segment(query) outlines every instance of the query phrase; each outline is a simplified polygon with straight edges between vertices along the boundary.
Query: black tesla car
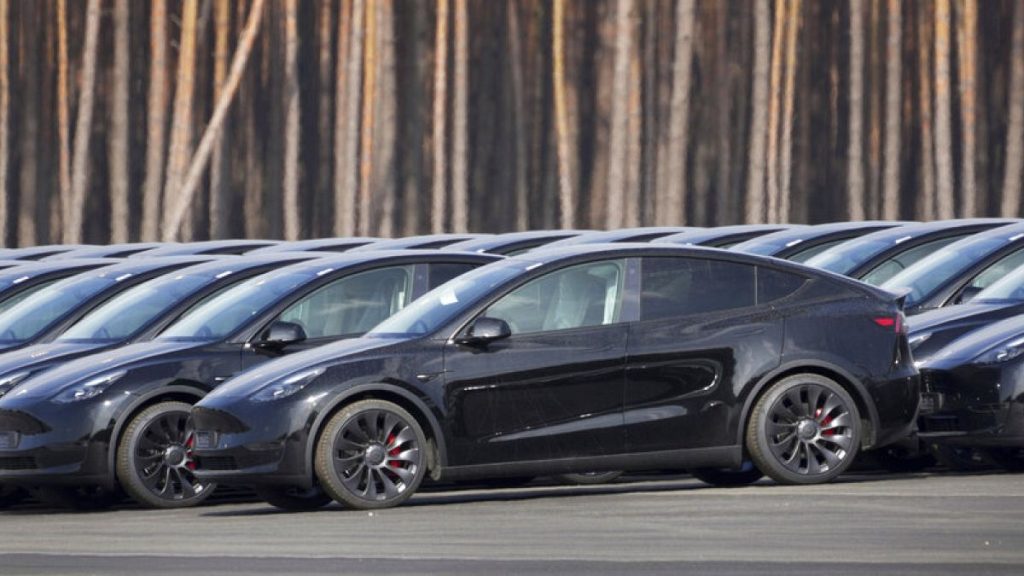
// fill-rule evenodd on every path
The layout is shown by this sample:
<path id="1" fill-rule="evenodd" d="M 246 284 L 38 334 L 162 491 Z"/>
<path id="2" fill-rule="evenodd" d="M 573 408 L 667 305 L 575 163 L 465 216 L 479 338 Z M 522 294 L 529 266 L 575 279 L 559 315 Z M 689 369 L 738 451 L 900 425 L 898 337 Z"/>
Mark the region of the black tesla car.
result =
<path id="1" fill-rule="evenodd" d="M 444 247 L 445 250 L 450 250 L 508 255 L 514 255 L 555 242 L 568 238 L 573 238 L 591 231 L 571 230 L 537 230 L 531 231 L 503 233 L 457 242 Z"/>
<path id="2" fill-rule="evenodd" d="M 36 292 L 64 278 L 101 267 L 120 263 L 114 259 L 77 259 L 68 261 L 50 262 L 41 262 L 29 261 L 17 266 L 9 266 L 0 271 L 0 313 L 6 310 Z"/>
<path id="3" fill-rule="evenodd" d="M 210 260 L 208 256 L 188 256 L 126 261 L 81 273 L 54 283 L 37 291 L 0 313 L 0 352 L 9 352 L 37 343 L 52 341 L 86 314 L 110 299 L 143 282 L 184 267 Z"/>
<path id="4" fill-rule="evenodd" d="M 919 435 L 929 443 L 949 448 L 976 449 L 999 465 L 1014 471 L 1024 470 L 1024 319 L 1018 316 L 1001 321 L 970 333 L 950 343 L 919 363 L 924 399 L 919 420 Z"/>
<path id="5" fill-rule="evenodd" d="M 945 306 L 967 302 L 985 288 L 1024 264 L 1024 222 L 1004 226 L 978 233 L 950 244 L 917 262 L 882 284 L 881 288 L 906 295 L 906 313 L 910 315 Z"/>
<path id="6" fill-rule="evenodd" d="M 380 239 L 368 237 L 340 237 L 336 238 L 323 238 L 284 242 L 246 252 L 250 255 L 289 252 L 322 251 L 327 252 L 344 252 L 359 247 L 368 245 L 378 241 Z"/>
<path id="7" fill-rule="evenodd" d="M 886 221 L 856 221 L 854 222 L 838 222 L 798 227 L 760 236 L 732 246 L 730 250 L 752 254 L 775 257 L 801 263 L 826 250 L 849 240 L 877 231 L 902 226 L 906 222 Z"/>
<path id="8" fill-rule="evenodd" d="M 144 282 L 112 298 L 87 314 L 52 341 L 0 354 L 0 397 L 8 393 L 19 383 L 32 375 L 79 357 L 119 347 L 129 343 L 150 340 L 191 307 L 219 292 L 252 276 L 315 257 L 311 252 L 290 254 L 271 254 L 220 259 L 183 268 Z"/>
<path id="9" fill-rule="evenodd" d="M 938 221 L 904 226 L 872 233 L 829 249 L 807 260 L 804 264 L 862 280 L 872 285 L 880 285 L 912 264 L 951 243 L 976 233 L 1002 226 L 1019 223 L 1020 219 L 1003 219 L 985 218 Z"/>
<path id="10" fill-rule="evenodd" d="M 63 260 L 81 258 L 125 258 L 134 254 L 138 254 L 167 246 L 167 243 L 159 242 L 139 242 L 137 243 L 125 243 L 97 246 L 85 246 L 54 254 L 42 258 L 43 261 Z"/>
<path id="11" fill-rule="evenodd" d="M 412 495 L 426 474 L 437 480 L 528 476 L 606 470 L 679 469 L 717 470 L 727 482 L 731 473 L 756 481 L 740 468 L 749 457 L 762 472 L 784 483 L 828 482 L 846 469 L 860 449 L 884 445 L 910 433 L 919 400 L 918 374 L 910 360 L 897 297 L 865 284 L 781 261 L 712 249 L 643 244 L 610 244 L 539 250 L 483 267 L 439 288 L 360 338 L 268 363 L 225 384 L 194 407 L 197 477 L 253 485 L 270 503 L 287 508 L 309 508 L 333 499 L 359 509 L 394 506 Z"/>
<path id="12" fill-rule="evenodd" d="M 796 228 L 807 228 L 803 225 L 763 224 L 749 224 L 696 229 L 691 231 L 664 236 L 651 241 L 655 244 L 662 243 L 727 248 L 748 240 L 769 234 Z"/>
<path id="13" fill-rule="evenodd" d="M 192 477 L 192 434 L 186 425 L 191 405 L 220 383 L 243 370 L 288 353 L 360 335 L 431 288 L 484 263 L 494 261 L 498 256 L 432 251 L 393 251 L 340 255 L 294 264 L 243 281 L 189 311 L 153 340 L 73 360 L 25 380 L 0 401 L 0 484 L 38 487 L 43 498 L 69 503 L 82 487 L 121 488 L 145 506 L 174 507 L 193 505 L 208 497 L 213 487 Z"/>
<path id="14" fill-rule="evenodd" d="M 235 255 L 244 254 L 254 250 L 279 244 L 279 241 L 273 240 L 228 239 L 230 240 L 216 240 L 181 243 L 168 243 L 160 247 L 130 255 L 129 258 L 146 258 L 176 256 L 203 255 Z"/>

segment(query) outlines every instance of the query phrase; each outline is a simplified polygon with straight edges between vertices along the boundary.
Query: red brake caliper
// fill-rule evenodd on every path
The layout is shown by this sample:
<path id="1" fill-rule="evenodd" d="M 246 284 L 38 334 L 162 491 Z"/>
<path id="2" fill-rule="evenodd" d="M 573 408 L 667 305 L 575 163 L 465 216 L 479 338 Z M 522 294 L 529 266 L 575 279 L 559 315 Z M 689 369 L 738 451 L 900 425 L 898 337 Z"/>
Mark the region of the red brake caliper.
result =
<path id="1" fill-rule="evenodd" d="M 832 422 L 833 418 L 831 416 L 827 416 L 821 421 L 820 426 L 821 428 L 825 428 Z M 820 433 L 824 436 L 831 436 L 836 434 L 836 429 L 830 429 L 828 430 L 824 430 Z M 820 417 L 822 412 L 822 408 L 818 408 L 815 413 L 815 417 L 816 419 Z"/>
<path id="2" fill-rule="evenodd" d="M 401 451 L 400 446 L 396 446 L 388 451 L 388 456 L 397 456 Z M 389 460 L 387 465 L 394 467 L 403 467 L 403 463 L 399 461 L 395 460 Z M 396 437 L 394 434 L 390 434 L 387 439 L 386 444 L 390 447 L 394 441 Z"/>

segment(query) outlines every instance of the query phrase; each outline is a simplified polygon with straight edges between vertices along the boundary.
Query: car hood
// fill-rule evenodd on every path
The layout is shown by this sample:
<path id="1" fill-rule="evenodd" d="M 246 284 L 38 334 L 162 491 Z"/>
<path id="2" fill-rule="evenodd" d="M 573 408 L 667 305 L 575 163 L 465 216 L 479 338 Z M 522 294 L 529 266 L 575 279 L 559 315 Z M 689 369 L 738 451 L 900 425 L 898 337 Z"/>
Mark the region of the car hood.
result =
<path id="1" fill-rule="evenodd" d="M 928 311 L 908 318 L 909 335 L 915 361 L 924 361 L 946 346 L 967 334 L 1007 318 L 1024 313 L 1024 304 L 1015 302 L 979 302 L 946 307 Z"/>
<path id="2" fill-rule="evenodd" d="M 58 392 L 69 384 L 100 376 L 113 371 L 132 368 L 158 361 L 172 355 L 208 345 L 210 342 L 180 341 L 150 341 L 129 345 L 113 350 L 88 355 L 66 363 L 28 379 L 15 388 L 6 398 L 29 398 L 48 397 Z"/>
<path id="3" fill-rule="evenodd" d="M 55 342 L 32 345 L 25 348 L 0 354 L 0 377 L 25 370 L 35 372 L 49 368 L 58 362 L 67 361 L 101 350 L 111 345 L 107 343 L 89 342 Z"/>
<path id="4" fill-rule="evenodd" d="M 241 374 L 220 385 L 204 398 L 213 401 L 221 399 L 245 397 L 266 384 L 307 369 L 333 366 L 360 359 L 368 355 L 375 354 L 381 349 L 409 341 L 412 337 L 379 337 L 375 336 L 344 340 L 286 356 L 260 365 Z"/>
<path id="5" fill-rule="evenodd" d="M 1012 317 L 974 330 L 944 346 L 929 357 L 918 362 L 919 368 L 948 368 L 967 363 L 976 358 L 983 353 L 999 345 L 1024 337 L 1024 321 L 1019 317 Z"/>

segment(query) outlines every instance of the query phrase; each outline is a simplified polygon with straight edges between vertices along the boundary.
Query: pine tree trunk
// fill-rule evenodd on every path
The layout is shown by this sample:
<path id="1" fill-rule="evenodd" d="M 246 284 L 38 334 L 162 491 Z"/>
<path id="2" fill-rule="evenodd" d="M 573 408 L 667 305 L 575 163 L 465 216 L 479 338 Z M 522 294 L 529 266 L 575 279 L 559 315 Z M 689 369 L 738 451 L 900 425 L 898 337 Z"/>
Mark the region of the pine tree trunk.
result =
<path id="1" fill-rule="evenodd" d="M 976 165 L 977 150 L 976 137 L 976 81 L 978 8 L 977 0 L 960 0 L 958 5 L 960 14 L 957 19 L 959 68 L 958 78 L 961 128 L 961 164 L 962 168 L 960 188 L 961 198 L 961 216 L 972 217 L 979 213 L 977 203 L 979 191 L 977 184 Z"/>
<path id="2" fill-rule="evenodd" d="M 932 61 L 931 54 L 934 44 L 932 35 L 933 25 L 929 5 L 921 3 L 918 12 L 918 71 L 920 123 L 921 169 L 921 183 L 917 206 L 917 218 L 926 221 L 934 219 L 936 215 L 935 165 L 932 102 Z"/>
<path id="3" fill-rule="evenodd" d="M 862 0 L 850 0 L 850 43 L 849 132 L 847 148 L 847 210 L 849 220 L 863 220 L 865 216 L 865 207 L 864 142 L 863 120 L 864 114 L 864 38 L 863 5 Z"/>
<path id="4" fill-rule="evenodd" d="M 749 138 L 749 153 L 745 208 L 745 222 L 750 223 L 765 222 L 764 192 L 765 176 L 765 156 L 768 114 L 767 110 L 768 100 L 770 57 L 770 13 L 768 0 L 755 0 L 754 19 L 754 64 L 752 84 L 752 108 Z"/>
<path id="5" fill-rule="evenodd" d="M 375 141 L 376 171 L 374 179 L 378 193 L 379 207 L 373 212 L 379 215 L 371 225 L 370 234 L 386 237 L 393 237 L 396 226 L 398 167 L 395 161 L 397 126 L 397 107 L 395 59 L 394 8 L 393 0 L 380 0 L 378 24 L 379 56 L 377 123 L 378 129 Z"/>
<path id="6" fill-rule="evenodd" d="M 901 143 L 901 120 L 902 46 L 902 0 L 888 0 L 888 27 L 886 57 L 885 147 L 882 198 L 882 219 L 894 220 L 899 217 Z"/>
<path id="7" fill-rule="evenodd" d="M 58 33 L 58 71 L 57 108 L 59 141 L 58 164 L 59 193 L 61 210 L 61 218 L 59 224 L 54 221 L 53 225 L 58 226 L 63 241 L 71 205 L 72 187 L 71 182 L 70 113 L 69 76 L 68 33 L 67 9 L 65 0 L 58 0 L 57 5 Z"/>
<path id="8" fill-rule="evenodd" d="M 283 193 L 284 236 L 286 240 L 297 240 L 301 234 L 301 210 L 299 190 L 300 118 L 300 103 L 298 59 L 299 46 L 298 29 L 298 0 L 286 0 L 285 5 L 284 39 L 285 65 L 284 105 L 285 109 L 285 141 L 283 179 L 282 187 Z"/>
<path id="9" fill-rule="evenodd" d="M 515 225 L 517 230 L 529 230 L 529 201 L 527 185 L 528 155 L 527 148 L 527 127 L 525 115 L 523 69 L 520 36 L 520 21 L 518 4 L 514 2 L 507 2 L 508 24 L 508 45 L 512 108 L 515 151 L 514 167 Z"/>
<path id="10" fill-rule="evenodd" d="M 1002 192 L 1001 215 L 1009 217 L 1017 217 L 1021 214 L 1020 206 L 1022 191 L 1024 187 L 1024 5 L 1016 4 L 1013 11 L 1013 32 L 1012 36 L 1010 82 L 1008 104 L 1008 130 L 1006 138 L 1006 162 Z"/>
<path id="11" fill-rule="evenodd" d="M 431 231 L 435 233 L 445 232 L 445 219 L 447 208 L 447 192 L 446 171 L 447 167 L 446 146 L 447 65 L 448 55 L 448 34 L 449 0 L 438 0 L 437 18 L 435 40 L 434 70 L 433 121 L 433 141 L 434 149 L 432 187 Z"/>
<path id="12" fill-rule="evenodd" d="M 566 20 L 565 15 L 565 0 L 554 0 L 552 24 L 553 28 L 552 56 L 553 68 L 553 83 L 555 106 L 559 185 L 560 223 L 562 228 L 570 229 L 575 227 L 575 215 L 576 205 L 572 174 L 572 144 L 570 140 L 568 114 L 566 98 L 565 37 Z"/>
<path id="13" fill-rule="evenodd" d="M 9 230 L 9 208 L 8 171 L 10 151 L 9 147 L 10 115 L 9 52 L 8 44 L 9 40 L 8 23 L 9 9 L 7 0 L 0 0 L 0 246 L 7 246 Z"/>
<path id="14" fill-rule="evenodd" d="M 772 44 L 769 88 L 770 98 L 768 118 L 767 154 L 766 162 L 767 176 L 767 210 L 766 221 L 775 223 L 778 210 L 780 187 L 780 160 L 779 156 L 781 103 L 783 88 L 782 72 L 784 56 L 785 31 L 787 27 L 788 5 L 787 0 L 779 0 L 775 5 L 774 24 L 772 34 Z"/>
<path id="15" fill-rule="evenodd" d="M 455 0 L 454 35 L 454 88 L 452 142 L 452 219 L 451 226 L 453 232 L 464 233 L 469 229 L 469 205 L 470 199 L 468 187 L 469 180 L 469 25 L 468 0 Z"/>
<path id="16" fill-rule="evenodd" d="M 64 224 L 64 243 L 74 244 L 82 242 L 82 232 L 88 180 L 89 150 L 92 128 L 92 118 L 94 109 L 99 33 L 101 10 L 100 0 L 89 0 L 87 7 L 85 37 L 83 51 L 83 59 L 72 163 L 71 182 L 71 200 Z"/>
<path id="17" fill-rule="evenodd" d="M 114 49 L 112 74 L 113 78 L 110 117 L 109 150 L 110 212 L 111 243 L 126 243 L 129 238 L 129 204 L 130 182 L 129 164 L 130 114 L 129 104 L 130 82 L 130 23 L 129 0 L 114 0 Z"/>
<path id="18" fill-rule="evenodd" d="M 171 221 L 176 206 L 182 203 L 182 185 L 192 152 L 192 119 L 193 93 L 195 78 L 196 34 L 198 15 L 198 0 L 184 0 L 182 7 L 181 30 L 177 77 L 174 97 L 169 151 L 164 188 L 164 207 L 163 236 L 165 241 L 178 240 L 178 223 Z M 191 235 L 186 230 L 182 235 L 184 240 L 191 240 Z M 184 212 L 190 207 L 186 203 Z"/>
<path id="19" fill-rule="evenodd" d="M 771 215 L 772 221 L 778 223 L 790 221 L 791 187 L 793 166 L 792 162 L 794 109 L 796 97 L 796 81 L 798 64 L 797 53 L 799 33 L 802 22 L 801 0 L 789 0 L 790 7 L 786 33 L 782 121 L 780 141 L 779 191 L 775 214 Z"/>
<path id="20" fill-rule="evenodd" d="M 951 75 L 950 0 L 936 0 L 934 6 L 935 28 L 935 148 L 937 175 L 937 216 L 941 219 L 953 218 L 955 213 L 954 204 L 954 173 L 951 99 Z"/>
<path id="21" fill-rule="evenodd" d="M 229 237 L 229 208 L 230 176 L 228 172 L 228 156 L 230 129 L 225 129 L 216 140 L 212 155 L 210 175 L 209 231 L 210 239 L 219 239 Z M 215 33 L 213 95 L 214 101 L 218 100 L 222 94 L 229 64 L 231 23 L 230 18 L 230 2 L 222 0 L 215 3 L 214 10 L 214 23 Z"/>
<path id="22" fill-rule="evenodd" d="M 347 72 L 345 92 L 345 108 L 344 151 L 341 165 L 336 164 L 336 177 L 335 234 L 341 236 L 351 236 L 355 234 L 357 221 L 356 202 L 358 179 L 357 161 L 358 157 L 361 96 L 364 34 L 365 30 L 365 0 L 353 0 L 352 17 L 350 23 L 349 48 L 345 65 Z"/>
<path id="23" fill-rule="evenodd" d="M 167 71 L 167 0 L 152 0 L 150 7 L 150 52 L 147 106 L 147 126 L 145 176 L 143 187 L 141 238 L 147 241 L 157 240 L 160 235 L 160 219 L 166 144 L 166 127 L 168 95 Z"/>
<path id="24" fill-rule="evenodd" d="M 377 82 L 377 20 L 378 2 L 370 2 L 366 8 L 364 48 L 363 83 L 361 132 L 361 148 L 359 162 L 359 173 L 360 177 L 358 211 L 358 224 L 356 232 L 361 235 L 368 235 L 371 222 L 371 201 L 376 184 L 373 180 L 374 170 L 375 113 Z"/>
<path id="25" fill-rule="evenodd" d="M 688 125 L 690 102 L 691 70 L 693 58 L 693 41 L 695 17 L 695 2 L 691 0 L 679 0 L 676 7 L 676 27 L 672 74 L 672 93 L 669 114 L 669 139 L 666 162 L 668 163 L 663 197 L 656 202 L 656 223 L 663 226 L 680 224 L 686 221 L 686 197 Z"/>
<path id="26" fill-rule="evenodd" d="M 239 86 L 258 32 L 263 11 L 264 0 L 254 0 L 244 29 L 241 34 L 221 96 L 215 104 L 213 113 L 182 180 L 173 209 L 169 211 L 165 224 L 163 235 L 164 241 L 172 241 L 177 239 L 180 228 L 188 212 L 192 201 L 211 156 L 214 142 L 222 127 Z M 182 41 L 182 55 L 186 43 Z"/>
<path id="27" fill-rule="evenodd" d="M 323 236 L 329 234 L 328 229 L 332 222 L 331 183 L 332 143 L 333 131 L 327 128 L 332 125 L 333 88 L 332 81 L 333 74 L 332 41 L 334 3 L 330 0 L 321 0 L 317 14 L 318 36 L 318 110 L 317 135 L 318 153 L 315 173 L 317 178 L 314 197 L 312 204 L 312 228 L 315 236 Z"/>
<path id="28" fill-rule="evenodd" d="M 612 105 L 610 125 L 607 192 L 607 206 L 605 224 L 608 229 L 615 229 L 621 227 L 624 221 L 624 203 L 626 196 L 636 192 L 624 190 L 627 184 L 626 173 L 628 134 L 628 112 L 630 88 L 630 59 L 632 35 L 631 13 L 633 6 L 632 0 L 617 0 L 615 18 L 616 36 L 612 86 Z"/>
<path id="29" fill-rule="evenodd" d="M 640 226 L 641 188 L 642 148 L 641 136 L 642 128 L 642 113 L 639 50 L 633 50 L 631 57 L 629 103 L 628 110 L 626 164 L 626 192 L 624 199 L 624 205 L 623 226 L 632 227 Z"/>
<path id="30" fill-rule="evenodd" d="M 4 66 L 7 100 L 4 122 L 7 135 L 2 144 L 9 152 L 4 155 L 3 162 L 9 164 L 20 154 L 19 193 L 17 199 L 18 212 L 17 225 L 17 246 L 29 246 L 37 244 L 39 229 L 36 225 L 39 199 L 37 193 L 40 189 L 39 159 L 47 157 L 40 155 L 40 132 L 40 94 L 42 90 L 39 84 L 40 71 L 45 71 L 45 60 L 28 57 L 23 57 L 20 64 L 21 72 L 19 79 L 16 73 L 19 66 L 14 67 L 14 93 L 20 97 L 19 105 L 11 103 L 12 72 L 9 66 Z M 23 4 L 20 17 L 13 20 L 15 30 L 20 27 L 26 31 L 19 35 L 18 48 L 20 54 L 37 54 L 41 47 L 38 35 L 33 33 L 39 11 L 28 9 L 28 5 Z M 12 219 L 8 213 L 13 207 L 12 196 L 8 192 L 3 199 L 5 206 L 3 224 L 6 230 Z M 1 36 L 4 50 L 10 50 L 6 34 Z M 5 245 L 10 235 L 8 230 L 0 239 Z M 13 15 L 13 10 L 5 9 L 3 14 Z M 7 183 L 7 170 L 0 176 Z M 13 147 L 11 141 L 19 142 L 20 146 Z M 6 59 L 12 60 L 9 51 Z M 8 25 L 8 34 L 13 28 Z"/>

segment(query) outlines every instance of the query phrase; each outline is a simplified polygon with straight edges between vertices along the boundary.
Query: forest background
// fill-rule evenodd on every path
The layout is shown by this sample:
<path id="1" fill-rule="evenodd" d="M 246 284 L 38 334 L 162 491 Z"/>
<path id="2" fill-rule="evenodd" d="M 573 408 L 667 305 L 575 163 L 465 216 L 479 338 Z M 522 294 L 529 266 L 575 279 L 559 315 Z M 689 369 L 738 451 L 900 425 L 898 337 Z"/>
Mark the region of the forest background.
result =
<path id="1" fill-rule="evenodd" d="M 685 224 L 703 226 L 750 222 L 805 222 L 873 218 L 926 220 L 987 215 L 1019 216 L 1024 171 L 1024 0 L 68 0 L 0 0 L 0 237 L 5 245 L 240 237 L 396 236 L 430 232 Z"/>

